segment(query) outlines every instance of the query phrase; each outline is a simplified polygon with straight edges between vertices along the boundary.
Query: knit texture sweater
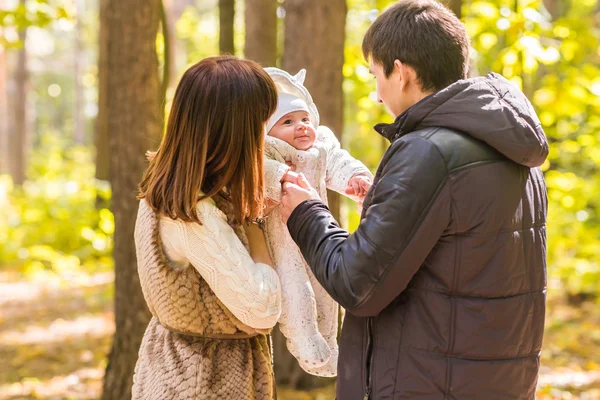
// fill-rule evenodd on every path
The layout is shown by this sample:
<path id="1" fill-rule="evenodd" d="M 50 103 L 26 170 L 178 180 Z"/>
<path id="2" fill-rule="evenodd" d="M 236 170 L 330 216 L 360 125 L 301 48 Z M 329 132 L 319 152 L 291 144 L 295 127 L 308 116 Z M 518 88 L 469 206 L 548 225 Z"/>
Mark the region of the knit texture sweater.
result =
<path id="1" fill-rule="evenodd" d="M 133 400 L 242 399 L 268 400 L 274 398 L 274 387 L 271 354 L 266 335 L 279 317 L 281 298 L 277 274 L 267 265 L 253 262 L 248 253 L 246 237 L 241 227 L 233 223 L 225 202 L 219 202 L 219 208 L 211 198 L 199 202 L 197 208 L 202 224 L 188 223 L 158 216 L 143 199 L 140 203 L 136 224 L 135 239 L 140 281 L 147 304 L 153 316 L 144 335 L 134 376 Z"/>

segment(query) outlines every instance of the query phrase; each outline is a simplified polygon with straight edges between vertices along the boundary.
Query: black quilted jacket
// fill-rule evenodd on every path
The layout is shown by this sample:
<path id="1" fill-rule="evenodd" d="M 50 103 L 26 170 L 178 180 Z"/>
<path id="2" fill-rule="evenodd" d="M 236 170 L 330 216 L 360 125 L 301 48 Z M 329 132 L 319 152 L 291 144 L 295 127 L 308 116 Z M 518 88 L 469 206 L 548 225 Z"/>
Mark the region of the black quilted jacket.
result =
<path id="1" fill-rule="evenodd" d="M 545 315 L 547 195 L 540 166 L 547 157 L 548 145 L 538 118 L 524 95 L 498 74 L 460 81 L 414 105 L 391 125 L 377 125 L 376 130 L 392 142 L 382 160 L 373 185 L 365 200 L 363 216 L 357 231 L 351 235 L 339 227 L 327 208 L 320 201 L 306 201 L 295 209 L 288 222 L 289 230 L 321 284 L 347 311 L 341 336 L 337 394 L 338 400 L 461 399 L 534 399 Z"/>

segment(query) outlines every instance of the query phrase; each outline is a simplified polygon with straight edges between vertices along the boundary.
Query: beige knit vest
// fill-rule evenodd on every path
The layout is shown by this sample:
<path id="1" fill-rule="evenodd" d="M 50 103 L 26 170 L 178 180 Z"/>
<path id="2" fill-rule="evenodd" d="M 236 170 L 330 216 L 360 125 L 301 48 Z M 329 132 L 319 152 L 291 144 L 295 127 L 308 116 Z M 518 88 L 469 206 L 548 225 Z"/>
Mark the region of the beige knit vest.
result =
<path id="1" fill-rule="evenodd" d="M 190 339 L 176 341 L 177 345 L 172 345 L 169 339 L 163 347 L 150 336 L 145 340 L 151 347 L 142 346 L 134 380 L 134 391 L 141 400 L 169 398 L 177 400 L 203 398 L 210 399 L 270 400 L 276 398 L 270 348 L 266 335 L 271 331 L 251 328 L 240 321 L 224 306 L 194 267 L 176 268 L 171 266 L 164 252 L 159 230 L 159 216 L 149 207 L 140 207 L 137 221 L 146 227 L 137 236 L 138 243 L 143 243 L 142 248 L 138 248 L 138 271 L 143 294 L 151 312 L 160 325 L 177 336 Z M 247 248 L 247 239 L 241 226 L 234 222 L 226 201 L 215 199 L 218 207 L 227 215 L 229 224 Z M 200 375 L 190 380 L 195 388 L 177 383 L 177 389 L 167 389 L 159 382 L 186 379 L 190 373 Z M 170 365 L 153 367 L 153 360 L 163 360 Z M 186 358 L 191 364 L 181 364 L 179 360 Z M 183 343 L 189 343 L 189 349 L 179 348 Z M 216 345 L 220 342 L 226 342 L 230 344 Z M 181 353 L 172 357 L 173 351 Z M 149 329 L 156 323 L 151 321 Z"/>
<path id="2" fill-rule="evenodd" d="M 216 296 L 195 268 L 174 269 L 169 263 L 164 253 L 159 230 L 159 220 L 156 214 L 150 208 L 146 208 L 145 214 L 137 217 L 146 219 L 147 226 L 153 228 L 145 230 L 146 237 L 141 238 L 143 243 L 147 243 L 148 247 L 142 251 L 142 256 L 138 263 L 138 272 L 143 293 L 147 304 L 153 316 L 157 318 L 161 325 L 171 331 L 192 336 L 198 336 L 214 338 L 244 338 L 269 333 L 269 330 L 261 330 L 252 328 L 244 324 L 231 313 Z M 231 213 L 227 209 L 227 201 L 215 199 L 218 206 L 227 216 L 229 224 L 247 248 L 247 239 L 243 230 L 239 224 L 234 223 Z"/>

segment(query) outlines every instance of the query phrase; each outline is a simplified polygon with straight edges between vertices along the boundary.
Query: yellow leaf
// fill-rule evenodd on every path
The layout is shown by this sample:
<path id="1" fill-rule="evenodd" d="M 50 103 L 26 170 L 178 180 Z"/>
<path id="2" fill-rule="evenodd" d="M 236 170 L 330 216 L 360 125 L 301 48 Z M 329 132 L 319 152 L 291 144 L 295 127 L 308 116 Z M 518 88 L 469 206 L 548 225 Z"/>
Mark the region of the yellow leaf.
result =
<path id="1" fill-rule="evenodd" d="M 556 95 L 555 91 L 547 88 L 543 88 L 538 90 L 534 93 L 534 100 L 535 104 L 541 107 L 554 103 L 556 100 Z"/>
<path id="2" fill-rule="evenodd" d="M 514 65 L 518 61 L 518 57 L 517 53 L 513 50 L 509 50 L 503 57 L 503 63 L 507 65 Z"/>
<path id="3" fill-rule="evenodd" d="M 490 49 L 496 45 L 498 41 L 498 39 L 496 35 L 492 33 L 487 32 L 481 34 L 478 39 L 482 48 L 486 50 Z"/>
<path id="4" fill-rule="evenodd" d="M 549 111 L 543 111 L 539 116 L 542 123 L 544 127 L 548 127 L 552 125 L 556 122 L 556 118 L 555 114 Z"/>

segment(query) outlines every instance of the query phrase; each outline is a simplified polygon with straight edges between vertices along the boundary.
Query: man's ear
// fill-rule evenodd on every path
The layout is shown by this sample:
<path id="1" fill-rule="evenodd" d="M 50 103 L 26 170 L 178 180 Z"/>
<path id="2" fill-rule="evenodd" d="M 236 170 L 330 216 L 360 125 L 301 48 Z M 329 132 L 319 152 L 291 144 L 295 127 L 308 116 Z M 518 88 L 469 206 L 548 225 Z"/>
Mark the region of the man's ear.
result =
<path id="1" fill-rule="evenodd" d="M 395 60 L 394 65 L 394 71 L 397 75 L 400 85 L 400 89 L 403 90 L 415 83 L 416 83 L 416 72 L 413 67 L 412 67 L 407 64 L 403 63 L 399 60 Z"/>

